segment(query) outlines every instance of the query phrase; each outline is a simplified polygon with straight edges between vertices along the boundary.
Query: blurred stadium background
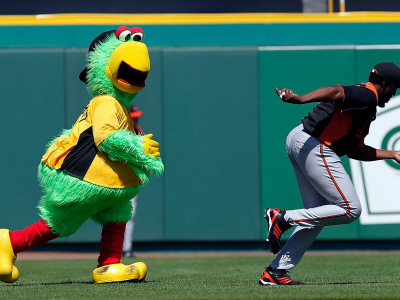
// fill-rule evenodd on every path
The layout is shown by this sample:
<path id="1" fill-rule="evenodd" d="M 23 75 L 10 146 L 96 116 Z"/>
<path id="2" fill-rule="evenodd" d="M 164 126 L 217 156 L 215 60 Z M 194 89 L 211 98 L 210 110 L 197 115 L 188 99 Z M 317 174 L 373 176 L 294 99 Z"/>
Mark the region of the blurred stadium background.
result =
<path id="1" fill-rule="evenodd" d="M 145 32 L 145 43 L 149 46 L 152 66 L 146 88 L 134 101 L 144 113 L 140 123 L 145 132 L 152 132 L 160 143 L 166 171 L 164 176 L 157 178 L 143 188 L 139 198 L 135 236 L 135 250 L 190 249 L 229 249 L 266 250 L 263 209 L 268 206 L 290 209 L 300 207 L 301 201 L 291 167 L 285 153 L 285 139 L 287 134 L 313 106 L 296 107 L 281 103 L 274 93 L 274 87 L 289 87 L 301 94 L 323 85 L 339 83 L 350 84 L 366 81 L 370 68 L 379 61 L 400 61 L 400 2 L 396 0 L 374 1 L 346 0 L 346 13 L 339 13 L 339 1 L 332 1 L 334 12 L 302 13 L 305 4 L 298 0 L 276 1 L 112 1 L 74 1 L 62 2 L 47 1 L 18 1 L 2 5 L 0 20 L 0 62 L 2 140 L 0 216 L 1 226 L 17 231 L 38 219 L 36 206 L 42 194 L 36 178 L 36 170 L 47 143 L 64 128 L 70 128 L 90 98 L 78 75 L 85 65 L 87 49 L 93 38 L 103 31 L 125 25 L 142 27 Z M 371 215 L 382 215 L 384 220 L 359 222 L 343 226 L 326 228 L 314 247 L 328 249 L 399 249 L 400 210 L 396 191 L 385 185 L 382 191 L 373 191 L 374 201 L 365 187 L 366 211 Z M 101 228 L 88 221 L 75 235 L 51 243 L 52 247 L 95 246 L 99 240 Z M 351 174 L 355 172 L 345 157 L 343 161 Z M 390 170 L 392 178 L 399 179 L 399 170 Z M 373 206 L 381 201 L 379 192 L 385 200 L 383 208 Z M 397 126 L 392 123 L 389 128 L 382 127 L 383 132 Z"/>

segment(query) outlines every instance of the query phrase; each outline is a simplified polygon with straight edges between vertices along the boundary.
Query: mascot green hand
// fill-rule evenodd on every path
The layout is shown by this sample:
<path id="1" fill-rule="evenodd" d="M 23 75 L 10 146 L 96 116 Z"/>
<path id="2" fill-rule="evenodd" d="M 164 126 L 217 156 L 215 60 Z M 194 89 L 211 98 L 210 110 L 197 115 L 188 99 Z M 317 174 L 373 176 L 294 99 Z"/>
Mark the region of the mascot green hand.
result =
<path id="1" fill-rule="evenodd" d="M 19 276 L 15 263 L 17 253 L 36 247 L 58 237 L 70 236 L 89 218 L 102 225 L 102 233 L 97 267 L 92 274 L 94 283 L 101 283 L 127 281 L 143 281 L 147 273 L 147 266 L 142 262 L 126 265 L 120 263 L 125 225 L 130 220 L 132 207 L 130 200 L 140 192 L 140 186 L 149 182 L 151 173 L 162 175 L 164 168 L 160 155 L 158 142 L 151 139 L 152 135 L 135 135 L 128 108 L 131 101 L 144 87 L 150 68 L 150 60 L 146 45 L 142 41 L 145 33 L 139 28 L 120 27 L 116 30 L 105 31 L 94 39 L 89 47 L 88 64 L 79 77 L 87 86 L 93 97 L 71 129 L 65 130 L 56 138 L 50 142 L 38 168 L 38 177 L 44 193 L 38 205 L 41 220 L 20 231 L 10 231 L 6 229 L 0 229 L 0 280 L 4 282 L 15 282 Z"/>

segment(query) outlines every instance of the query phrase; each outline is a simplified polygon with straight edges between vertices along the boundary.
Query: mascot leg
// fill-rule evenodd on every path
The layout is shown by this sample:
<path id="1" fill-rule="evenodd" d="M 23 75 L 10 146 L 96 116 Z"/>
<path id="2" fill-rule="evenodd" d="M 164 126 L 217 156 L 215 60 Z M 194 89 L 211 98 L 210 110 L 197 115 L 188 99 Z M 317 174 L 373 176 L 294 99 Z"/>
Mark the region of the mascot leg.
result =
<path id="1" fill-rule="evenodd" d="M 107 265 L 120 263 L 122 252 L 122 248 L 125 229 L 127 223 L 108 223 L 103 226 L 101 239 L 100 246 L 100 255 L 98 259 L 98 267 Z"/>
<path id="2" fill-rule="evenodd" d="M 18 269 L 15 267 L 14 263 L 16 259 L 16 254 L 21 252 L 41 245 L 59 236 L 51 232 L 51 228 L 47 226 L 43 220 L 41 220 L 25 228 L 24 230 L 11 232 L 7 229 L 0 229 L 0 280 L 4 282 L 10 283 L 14 282 L 18 279 L 19 275 Z"/>
<path id="3" fill-rule="evenodd" d="M 46 223 L 42 220 L 41 220 L 27 227 L 23 230 L 10 232 L 10 238 L 14 253 L 16 254 L 27 250 L 33 248 L 37 247 L 46 243 L 49 241 L 54 239 L 58 237 L 58 235 L 52 232 L 50 227 L 46 225 Z"/>
<path id="4" fill-rule="evenodd" d="M 98 260 L 98 267 L 93 272 L 93 279 L 94 283 L 105 283 L 129 281 L 132 282 L 138 282 L 143 281 L 147 273 L 147 268 L 145 264 L 141 262 L 139 262 L 129 265 L 120 264 L 121 259 L 123 242 L 126 223 L 106 223 L 103 227 L 100 245 L 100 254 Z"/>

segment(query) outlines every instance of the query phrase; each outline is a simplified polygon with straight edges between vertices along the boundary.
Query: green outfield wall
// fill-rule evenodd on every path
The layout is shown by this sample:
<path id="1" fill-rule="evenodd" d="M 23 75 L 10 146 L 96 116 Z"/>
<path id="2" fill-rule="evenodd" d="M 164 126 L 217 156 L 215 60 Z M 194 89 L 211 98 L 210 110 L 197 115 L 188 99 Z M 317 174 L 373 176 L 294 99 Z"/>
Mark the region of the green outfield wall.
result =
<path id="1" fill-rule="evenodd" d="M 263 219 L 263 207 L 270 206 L 292 209 L 301 207 L 301 201 L 293 173 L 285 152 L 285 137 L 313 105 L 296 106 L 281 103 L 274 93 L 274 87 L 289 87 L 301 94 L 323 85 L 340 83 L 349 84 L 366 81 L 370 67 L 380 60 L 400 63 L 400 38 L 388 34 L 400 28 L 400 23 L 353 23 L 239 24 L 143 25 L 152 61 L 147 87 L 135 98 L 135 102 L 144 113 L 139 123 L 146 133 L 154 133 L 154 137 L 159 143 L 166 169 L 163 177 L 156 177 L 142 189 L 139 199 L 135 237 L 136 241 L 260 241 L 264 239 L 266 229 Z M 1 226 L 14 230 L 20 229 L 39 219 L 36 207 L 42 194 L 35 173 L 47 143 L 64 128 L 70 128 L 90 99 L 84 84 L 77 77 L 85 65 L 87 47 L 95 36 L 119 25 L 17 26 L 0 26 L 0 45 L 2 124 L 0 131 L 2 144 L 0 214 Z M 390 206 L 385 201 L 385 209 L 378 208 L 373 200 L 379 191 L 370 192 L 364 187 L 367 210 L 372 217 L 364 217 L 365 222 L 326 228 L 319 239 L 397 239 L 400 226 Z M 100 237 L 100 227 L 89 221 L 74 235 L 60 240 L 64 242 L 97 242 Z M 343 161 L 350 173 L 355 170 L 362 189 L 364 180 L 373 180 L 364 171 L 367 167 L 363 165 L 353 167 L 345 157 Z M 390 221 L 374 221 L 376 215 L 390 215 Z M 383 117 L 393 114 L 398 107 L 392 107 Z M 390 170 L 391 177 L 399 178 L 399 172 Z M 360 34 L 367 31 L 385 34 Z M 388 130 L 396 127 L 392 120 Z M 380 122 L 379 127 L 385 129 L 384 122 Z"/>

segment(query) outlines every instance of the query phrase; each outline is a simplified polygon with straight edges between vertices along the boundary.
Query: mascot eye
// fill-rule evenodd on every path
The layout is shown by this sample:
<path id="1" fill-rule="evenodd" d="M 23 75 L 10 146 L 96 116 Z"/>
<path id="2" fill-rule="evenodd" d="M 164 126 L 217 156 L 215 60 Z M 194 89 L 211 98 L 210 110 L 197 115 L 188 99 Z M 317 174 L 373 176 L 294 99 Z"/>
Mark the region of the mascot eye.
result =
<path id="1" fill-rule="evenodd" d="M 130 39 L 131 37 L 131 32 L 129 28 L 124 26 L 119 28 L 116 31 L 116 36 L 119 40 L 124 42 Z"/>
<path id="2" fill-rule="evenodd" d="M 142 41 L 144 38 L 144 33 L 142 29 L 138 27 L 135 27 L 131 29 L 132 37 L 133 40 L 136 41 Z"/>

